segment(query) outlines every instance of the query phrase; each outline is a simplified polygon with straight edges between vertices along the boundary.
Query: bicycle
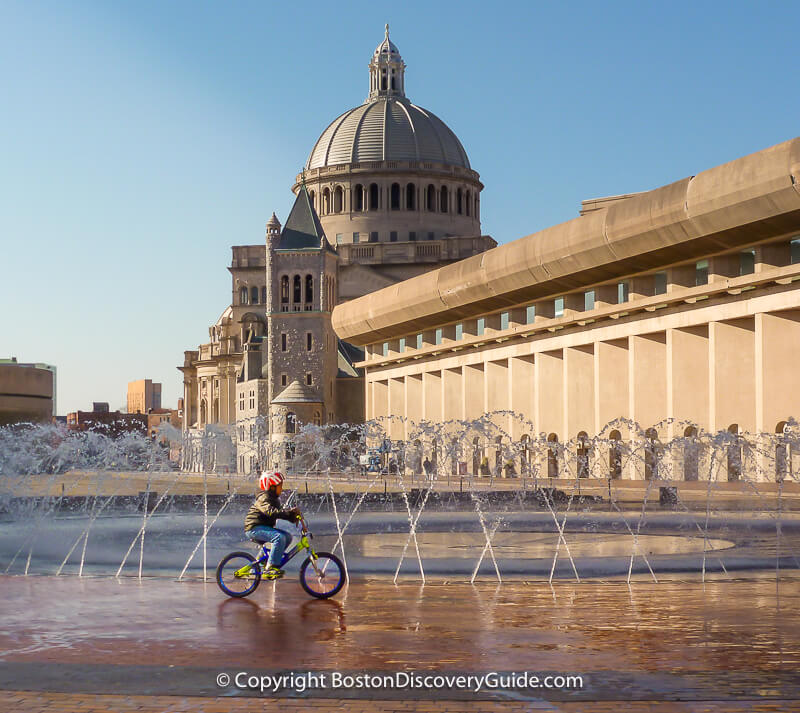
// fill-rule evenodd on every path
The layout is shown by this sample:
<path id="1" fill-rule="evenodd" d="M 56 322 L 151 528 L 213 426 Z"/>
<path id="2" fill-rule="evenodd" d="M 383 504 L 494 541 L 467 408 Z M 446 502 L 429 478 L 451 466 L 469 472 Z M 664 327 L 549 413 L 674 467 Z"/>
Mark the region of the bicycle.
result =
<path id="1" fill-rule="evenodd" d="M 300 567 L 299 577 L 301 586 L 310 596 L 320 599 L 327 599 L 338 593 L 346 582 L 345 568 L 339 558 L 331 553 L 315 551 L 311 544 L 313 537 L 302 516 L 299 520 L 301 527 L 301 537 L 295 545 L 284 553 L 281 561 L 277 566 L 281 568 L 303 550 L 308 550 L 308 555 Z M 220 561 L 216 570 L 216 583 L 227 596 L 239 598 L 246 597 L 254 592 L 260 583 L 267 565 L 271 543 L 263 543 L 258 558 L 247 552 L 241 551 L 231 552 Z"/>

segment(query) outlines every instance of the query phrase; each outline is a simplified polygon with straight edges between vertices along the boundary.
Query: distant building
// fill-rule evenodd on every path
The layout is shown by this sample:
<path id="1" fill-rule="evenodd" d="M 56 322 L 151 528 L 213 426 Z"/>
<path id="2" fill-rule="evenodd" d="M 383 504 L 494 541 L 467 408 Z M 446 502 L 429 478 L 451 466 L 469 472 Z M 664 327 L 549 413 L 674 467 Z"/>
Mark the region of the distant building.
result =
<path id="1" fill-rule="evenodd" d="M 147 429 L 148 437 L 155 440 L 158 435 L 159 429 L 162 424 L 167 423 L 180 431 L 182 424 L 182 411 L 179 409 L 172 409 L 161 408 L 150 410 L 147 415 Z M 162 441 L 166 440 L 162 436 Z"/>
<path id="2" fill-rule="evenodd" d="M 129 381 L 127 395 L 127 412 L 130 414 L 146 414 L 155 409 L 161 409 L 161 403 L 162 383 L 155 383 L 148 379 L 144 379 L 132 382 Z"/>
<path id="3" fill-rule="evenodd" d="M 9 359 L 0 359 L 0 425 L 24 422 L 51 422 L 56 414 L 56 367 L 41 363 L 19 363 L 14 356 Z"/>
<path id="4" fill-rule="evenodd" d="M 71 412 L 67 416 L 67 428 L 74 431 L 96 431 L 111 436 L 117 436 L 123 433 L 131 432 L 146 435 L 148 431 L 148 416 L 144 414 L 124 414 L 119 411 L 110 412 L 107 403 L 96 402 L 92 405 L 100 410 Z"/>

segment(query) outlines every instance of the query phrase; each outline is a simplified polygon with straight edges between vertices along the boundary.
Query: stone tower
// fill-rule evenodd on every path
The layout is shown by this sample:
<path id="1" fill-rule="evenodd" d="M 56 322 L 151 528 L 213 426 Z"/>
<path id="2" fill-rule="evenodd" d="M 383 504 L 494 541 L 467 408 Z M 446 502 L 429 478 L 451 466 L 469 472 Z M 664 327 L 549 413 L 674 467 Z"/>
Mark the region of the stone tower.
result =
<path id="1" fill-rule="evenodd" d="M 266 308 L 267 334 L 265 368 L 262 374 L 268 385 L 270 443 L 273 461 L 279 463 L 290 455 L 291 437 L 300 422 L 319 425 L 336 420 L 335 382 L 338 368 L 337 339 L 331 325 L 331 315 L 335 302 L 337 265 L 338 257 L 326 237 L 304 185 L 299 192 L 284 227 L 280 230 L 277 218 L 267 223 L 266 268 L 267 302 Z"/>

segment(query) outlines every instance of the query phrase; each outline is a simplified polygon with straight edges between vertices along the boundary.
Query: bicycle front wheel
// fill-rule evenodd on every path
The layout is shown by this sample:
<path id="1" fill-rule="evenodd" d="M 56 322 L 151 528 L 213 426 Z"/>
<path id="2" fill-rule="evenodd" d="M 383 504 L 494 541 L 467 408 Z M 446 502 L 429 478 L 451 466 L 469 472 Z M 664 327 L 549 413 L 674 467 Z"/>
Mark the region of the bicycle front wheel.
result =
<path id="1" fill-rule="evenodd" d="M 335 595 L 341 590 L 346 580 L 345 569 L 339 558 L 330 553 L 321 552 L 316 553 L 316 557 L 308 556 L 300 568 L 300 583 L 304 590 L 313 597 L 321 599 L 326 599 Z"/>
<path id="2" fill-rule="evenodd" d="M 250 553 L 240 551 L 230 553 L 221 560 L 216 571 L 216 581 L 221 590 L 228 596 L 240 598 L 248 596 L 257 588 L 261 580 L 261 567 Z"/>

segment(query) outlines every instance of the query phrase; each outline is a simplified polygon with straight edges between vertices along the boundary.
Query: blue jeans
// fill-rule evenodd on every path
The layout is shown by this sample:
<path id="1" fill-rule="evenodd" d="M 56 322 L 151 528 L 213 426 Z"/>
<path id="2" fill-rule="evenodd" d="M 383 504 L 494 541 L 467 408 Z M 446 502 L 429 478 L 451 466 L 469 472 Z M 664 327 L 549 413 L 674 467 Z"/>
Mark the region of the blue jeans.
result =
<path id="1" fill-rule="evenodd" d="M 268 561 L 269 566 L 279 566 L 285 550 L 289 545 L 292 539 L 292 535 L 288 532 L 278 528 L 274 528 L 263 525 L 259 525 L 245 532 L 247 537 L 257 543 L 271 542 L 272 546 L 269 554 Z"/>

